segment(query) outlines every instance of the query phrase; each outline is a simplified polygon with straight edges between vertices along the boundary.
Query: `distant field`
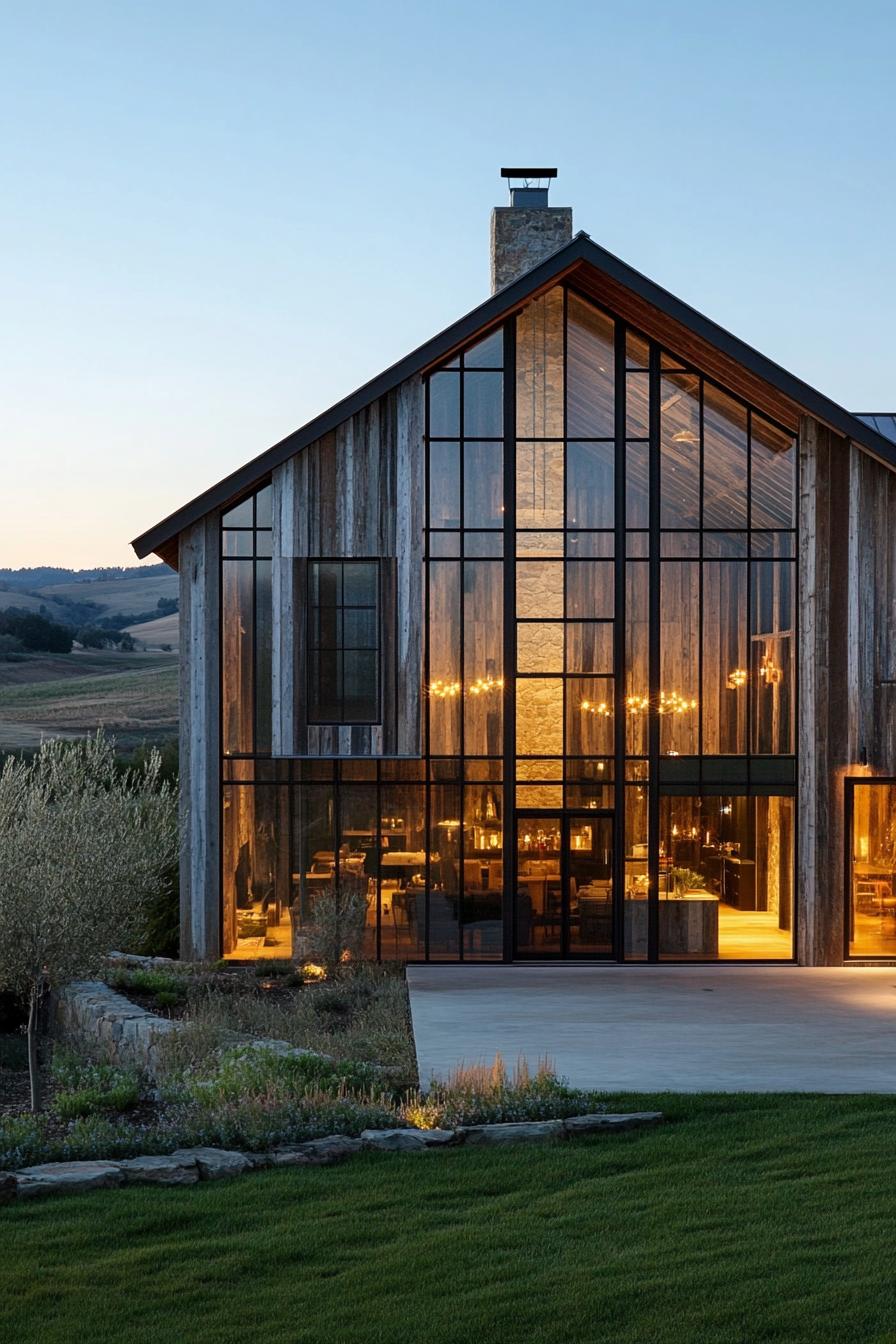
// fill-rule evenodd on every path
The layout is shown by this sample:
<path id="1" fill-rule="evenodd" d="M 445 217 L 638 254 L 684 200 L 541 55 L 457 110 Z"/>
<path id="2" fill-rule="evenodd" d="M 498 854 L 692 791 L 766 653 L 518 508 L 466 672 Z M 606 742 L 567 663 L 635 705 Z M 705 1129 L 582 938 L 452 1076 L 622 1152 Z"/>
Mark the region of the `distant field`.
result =
<path id="1" fill-rule="evenodd" d="M 52 599 L 59 597 L 77 601 L 92 601 L 104 606 L 104 615 L 110 616 L 144 612 L 156 607 L 160 598 L 177 598 L 179 589 L 178 575 L 172 573 L 141 578 L 94 580 L 89 582 L 52 584 L 39 588 L 40 594 Z M 13 601 L 5 605 L 16 605 Z"/>
<path id="2" fill-rule="evenodd" d="M 77 650 L 70 654 L 55 654 L 45 653 L 29 655 L 13 661 L 0 660 L 0 695 L 7 686 L 30 685 L 34 683 L 88 677 L 148 668 L 148 656 L 143 653 L 123 653 L 113 650 Z M 153 665 L 170 659 L 156 659 Z"/>
<path id="3" fill-rule="evenodd" d="M 176 651 L 179 644 L 179 617 L 176 612 L 153 620 L 126 627 L 126 631 L 148 648 L 159 648 L 164 645 L 170 645 L 172 650 Z"/>
<path id="4" fill-rule="evenodd" d="M 176 735 L 178 712 L 178 676 L 176 655 L 152 653 L 124 654 L 105 652 L 94 654 L 48 655 L 19 662 L 0 662 L 0 749 L 33 746 L 46 736 L 74 736 L 90 733 L 102 725 L 124 747 L 145 741 L 159 741 Z"/>
<path id="5" fill-rule="evenodd" d="M 0 611 L 12 608 L 39 613 L 43 607 L 46 617 L 68 624 L 69 618 L 66 607 L 61 603 L 45 595 L 36 596 L 14 589 L 0 590 Z M 75 594 L 77 601 L 90 600 L 90 593 L 86 591 L 82 594 Z"/>

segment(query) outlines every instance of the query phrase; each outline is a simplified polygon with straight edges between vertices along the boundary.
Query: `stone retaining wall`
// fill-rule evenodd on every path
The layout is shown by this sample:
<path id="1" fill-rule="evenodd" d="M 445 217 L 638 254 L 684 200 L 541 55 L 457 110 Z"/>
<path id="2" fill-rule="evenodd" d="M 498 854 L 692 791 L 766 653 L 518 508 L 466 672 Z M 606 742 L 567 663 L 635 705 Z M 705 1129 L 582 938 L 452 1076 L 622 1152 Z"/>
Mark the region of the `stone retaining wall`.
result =
<path id="1" fill-rule="evenodd" d="M 10 1172 L 0 1172 L 0 1204 L 46 1195 L 140 1184 L 183 1186 L 206 1180 L 237 1176 L 262 1168 L 330 1165 L 365 1150 L 401 1153 L 422 1153 L 460 1144 L 476 1146 L 569 1139 L 588 1134 L 624 1130 L 660 1123 L 663 1117 L 658 1111 L 624 1114 L 590 1114 L 558 1120 L 467 1126 L 452 1130 L 387 1129 L 363 1131 L 360 1136 L 333 1135 L 267 1151 L 247 1153 L 200 1146 L 178 1149 L 170 1154 L 111 1160 L 77 1161 L 41 1164 Z"/>
<path id="2" fill-rule="evenodd" d="M 181 1022 L 155 1015 L 139 1007 L 104 983 L 97 981 L 82 981 L 72 983 L 59 993 L 56 1011 L 56 1032 L 61 1041 L 86 1050 L 92 1055 L 99 1054 L 104 1062 L 125 1067 L 134 1067 L 154 1078 L 158 1062 L 158 1046 L 163 1037 L 181 1028 Z"/>

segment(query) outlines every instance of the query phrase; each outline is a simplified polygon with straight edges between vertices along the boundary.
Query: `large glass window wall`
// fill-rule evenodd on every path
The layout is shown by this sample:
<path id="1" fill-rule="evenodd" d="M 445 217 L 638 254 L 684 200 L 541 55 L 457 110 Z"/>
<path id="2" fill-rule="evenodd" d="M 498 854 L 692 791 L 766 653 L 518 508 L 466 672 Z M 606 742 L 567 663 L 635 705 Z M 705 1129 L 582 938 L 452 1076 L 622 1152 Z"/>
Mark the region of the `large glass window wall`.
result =
<path id="1" fill-rule="evenodd" d="M 239 952 L 239 910 L 262 903 L 241 875 L 251 864 L 253 817 L 266 833 L 274 804 L 236 801 L 272 787 L 286 809 L 288 841 L 274 871 L 291 938 L 313 914 L 314 893 L 332 881 L 363 880 L 368 896 L 368 953 L 383 958 L 454 960 L 540 954 L 540 933 L 631 960 L 791 957 L 794 922 L 796 448 L 794 434 L 569 287 L 558 286 L 427 377 L 423 757 L 417 762 L 272 762 L 276 787 L 257 777 L 270 743 L 270 591 L 269 497 L 246 501 L 224 517 L 223 613 L 225 796 L 225 933 Z M 602 914 L 600 939 L 582 936 L 581 896 L 566 895 L 560 925 L 535 903 L 557 889 L 562 873 L 523 874 L 515 814 L 543 817 L 572 837 L 580 812 L 612 815 L 613 827 L 594 822 L 602 870 L 607 842 L 613 845 L 611 872 L 594 879 L 612 906 L 612 938 Z M 660 907 L 697 892 L 716 910 L 716 932 L 680 948 Z M 524 948 L 513 912 L 523 876 L 530 899 Z M 750 868 L 753 906 L 745 905 L 731 874 Z M 683 853 L 684 834 L 701 841 L 696 863 Z M 691 873 L 690 888 L 670 876 L 677 868 Z"/>

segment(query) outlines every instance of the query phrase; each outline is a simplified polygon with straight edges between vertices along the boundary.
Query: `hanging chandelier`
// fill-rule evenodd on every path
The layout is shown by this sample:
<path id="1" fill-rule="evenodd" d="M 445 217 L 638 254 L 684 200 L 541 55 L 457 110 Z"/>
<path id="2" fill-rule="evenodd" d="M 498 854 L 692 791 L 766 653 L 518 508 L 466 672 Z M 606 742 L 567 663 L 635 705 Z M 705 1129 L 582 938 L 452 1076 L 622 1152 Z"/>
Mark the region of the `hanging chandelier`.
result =
<path id="1" fill-rule="evenodd" d="M 429 696 L 433 699 L 454 699 L 467 694 L 474 696 L 480 696 L 495 692 L 502 692 L 505 684 L 503 677 L 496 677 L 488 674 L 474 680 L 466 691 L 461 681 L 451 681 L 443 679 L 433 679 L 429 685 Z"/>
<path id="2" fill-rule="evenodd" d="M 679 691 L 661 691 L 656 707 L 659 715 L 686 715 L 698 709 L 699 703 L 697 698 L 684 696 Z M 633 693 L 626 698 L 625 707 L 628 714 L 636 716 L 647 712 L 651 706 L 650 697 Z M 599 702 L 583 699 L 580 703 L 580 710 L 593 716 L 611 717 L 613 713 L 612 703 L 605 701 Z"/>

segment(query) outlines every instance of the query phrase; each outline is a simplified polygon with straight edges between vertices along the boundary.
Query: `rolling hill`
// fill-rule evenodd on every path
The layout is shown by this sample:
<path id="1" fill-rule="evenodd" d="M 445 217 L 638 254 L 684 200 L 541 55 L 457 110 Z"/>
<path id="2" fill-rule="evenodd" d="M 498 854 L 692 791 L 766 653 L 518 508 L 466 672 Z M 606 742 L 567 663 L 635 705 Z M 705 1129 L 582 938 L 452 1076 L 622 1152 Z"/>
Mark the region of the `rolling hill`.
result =
<path id="1" fill-rule="evenodd" d="M 177 600 L 179 582 L 176 573 L 164 564 L 117 569 L 65 570 L 49 567 L 16 570 L 0 568 L 0 611 L 13 607 L 46 614 L 50 618 L 74 629 L 100 619 L 141 616 L 151 620 L 160 600 Z"/>
<path id="2" fill-rule="evenodd" d="M 170 571 L 166 574 L 155 575 L 147 578 L 139 577 L 56 584 L 47 585 L 39 590 L 40 595 L 55 602 L 88 600 L 99 604 L 103 609 L 102 615 L 115 616 L 147 611 L 157 606 L 159 599 L 177 599 L 179 583 L 177 574 Z"/>
<path id="3" fill-rule="evenodd" d="M 147 649 L 169 649 L 176 652 L 179 646 L 179 616 L 176 612 L 148 621 L 126 627 L 126 632 L 132 635 L 139 645 Z"/>
<path id="4" fill-rule="evenodd" d="M 42 614 L 75 632 L 85 626 L 127 626 L 137 642 L 136 652 L 76 649 L 70 653 L 11 652 L 0 660 L 0 751 L 35 747 L 44 736 L 78 737 L 104 727 L 123 748 L 176 737 L 178 720 L 177 613 L 169 609 L 178 596 L 178 577 L 167 565 L 115 569 L 67 570 L 49 566 L 22 570 L 0 569 L 0 611 L 15 608 Z"/>

